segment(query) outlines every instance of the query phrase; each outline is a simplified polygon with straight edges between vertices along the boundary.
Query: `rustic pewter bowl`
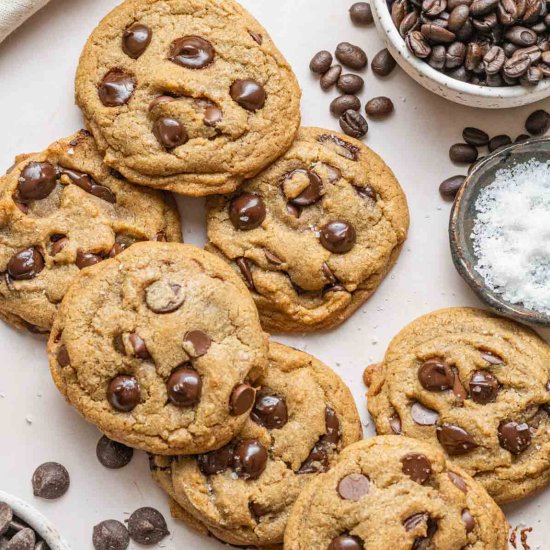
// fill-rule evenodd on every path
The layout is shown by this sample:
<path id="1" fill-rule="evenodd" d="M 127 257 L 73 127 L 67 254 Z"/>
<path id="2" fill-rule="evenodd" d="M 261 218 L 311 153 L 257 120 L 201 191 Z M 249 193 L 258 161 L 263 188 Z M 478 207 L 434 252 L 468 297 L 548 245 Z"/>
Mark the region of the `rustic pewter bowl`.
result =
<path id="1" fill-rule="evenodd" d="M 550 135 L 539 138 L 534 138 L 524 142 L 511 145 L 496 151 L 478 164 L 466 180 L 456 198 L 451 214 L 449 231 L 452 259 L 459 273 L 477 295 L 482 300 L 498 313 L 511 318 L 520 322 L 550 327 L 550 316 L 523 307 L 519 304 L 511 304 L 487 287 L 481 275 L 475 270 L 476 258 L 471 235 L 476 215 L 475 204 L 481 190 L 492 182 L 497 170 L 508 167 L 517 162 L 524 162 L 530 159 L 534 158 L 540 161 L 547 161 L 550 157 Z"/>

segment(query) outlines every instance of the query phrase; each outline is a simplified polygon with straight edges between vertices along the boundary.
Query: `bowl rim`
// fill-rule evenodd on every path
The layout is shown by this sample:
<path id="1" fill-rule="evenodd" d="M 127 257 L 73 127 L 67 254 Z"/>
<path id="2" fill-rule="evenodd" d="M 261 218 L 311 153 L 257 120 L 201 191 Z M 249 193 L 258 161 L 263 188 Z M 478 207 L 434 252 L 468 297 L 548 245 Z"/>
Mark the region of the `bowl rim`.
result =
<path id="1" fill-rule="evenodd" d="M 16 515 L 31 526 L 45 541 L 51 550 L 71 550 L 70 546 L 53 525 L 44 515 L 35 508 L 21 499 L 1 490 L 0 491 L 0 502 L 4 502 L 10 506 Z"/>
<path id="2" fill-rule="evenodd" d="M 482 86 L 460 81 L 436 70 L 423 60 L 413 55 L 408 49 L 404 40 L 392 20 L 390 11 L 387 6 L 386 0 L 369 0 L 383 26 L 383 31 L 399 54 L 408 63 L 416 70 L 428 78 L 449 89 L 461 94 L 465 94 L 492 99 L 508 99 L 521 98 L 534 94 L 539 94 L 547 90 L 549 94 L 544 97 L 550 97 L 550 78 L 542 80 L 537 86 L 529 87 L 520 85 L 496 87 Z M 542 100 L 538 97 L 537 101 Z"/>
<path id="3" fill-rule="evenodd" d="M 528 309 L 520 304 L 512 304 L 504 300 L 484 283 L 482 286 L 476 283 L 473 273 L 475 268 L 472 262 L 466 260 L 460 244 L 460 237 L 463 229 L 458 222 L 459 214 L 464 203 L 463 198 L 467 190 L 479 181 L 477 177 L 491 161 L 502 156 L 506 156 L 525 145 L 550 142 L 550 135 L 536 137 L 500 148 L 489 155 L 473 169 L 458 192 L 452 207 L 449 224 L 449 237 L 452 259 L 456 269 L 460 275 L 477 296 L 494 310 L 503 315 L 524 323 L 545 327 L 550 327 L 550 315 Z"/>

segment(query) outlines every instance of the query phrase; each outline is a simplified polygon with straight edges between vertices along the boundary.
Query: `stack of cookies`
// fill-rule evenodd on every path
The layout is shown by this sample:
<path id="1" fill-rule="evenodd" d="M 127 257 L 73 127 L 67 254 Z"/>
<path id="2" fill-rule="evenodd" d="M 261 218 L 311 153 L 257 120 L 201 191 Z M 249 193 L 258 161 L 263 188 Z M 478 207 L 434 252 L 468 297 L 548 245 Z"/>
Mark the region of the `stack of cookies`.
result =
<path id="1" fill-rule="evenodd" d="M 300 128 L 300 91 L 292 70 L 258 22 L 233 0 L 126 0 L 100 23 L 83 50 L 76 79 L 76 97 L 89 129 L 57 142 L 41 153 L 21 156 L 0 182 L 1 245 L 0 317 L 14 326 L 51 334 L 48 347 L 52 378 L 69 403 L 112 440 L 149 452 L 152 475 L 170 496 L 174 515 L 200 531 L 235 545 L 300 549 L 500 549 L 506 546 L 506 521 L 484 487 L 500 502 L 520 497 L 546 483 L 548 475 L 548 348 L 524 329 L 474 313 L 449 313 L 413 328 L 388 353 L 385 364 L 369 371 L 371 413 L 382 436 L 365 441 L 351 392 L 333 371 L 309 355 L 270 341 L 264 331 L 307 332 L 338 326 L 372 295 L 396 260 L 408 233 L 409 217 L 406 199 L 390 168 L 363 143 L 321 128 Z M 182 243 L 178 211 L 171 193 L 207 196 L 208 243 L 205 251 Z M 488 324 L 478 336 L 473 327 Z"/>

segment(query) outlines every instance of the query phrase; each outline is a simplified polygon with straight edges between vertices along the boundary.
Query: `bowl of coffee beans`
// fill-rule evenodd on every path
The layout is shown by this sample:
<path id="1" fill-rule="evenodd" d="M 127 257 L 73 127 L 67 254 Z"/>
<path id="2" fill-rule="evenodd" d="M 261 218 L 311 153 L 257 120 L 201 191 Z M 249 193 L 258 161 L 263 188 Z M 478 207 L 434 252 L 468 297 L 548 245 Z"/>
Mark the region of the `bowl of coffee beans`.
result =
<path id="1" fill-rule="evenodd" d="M 19 550 L 70 550 L 69 546 L 49 521 L 38 511 L 20 499 L 0 490 L 0 548 Z"/>
<path id="2" fill-rule="evenodd" d="M 464 105 L 483 108 L 502 108 L 522 106 L 550 97 L 550 5 L 547 0 L 371 0 L 371 8 L 376 25 L 388 49 L 402 68 L 425 88 L 445 98 Z"/>

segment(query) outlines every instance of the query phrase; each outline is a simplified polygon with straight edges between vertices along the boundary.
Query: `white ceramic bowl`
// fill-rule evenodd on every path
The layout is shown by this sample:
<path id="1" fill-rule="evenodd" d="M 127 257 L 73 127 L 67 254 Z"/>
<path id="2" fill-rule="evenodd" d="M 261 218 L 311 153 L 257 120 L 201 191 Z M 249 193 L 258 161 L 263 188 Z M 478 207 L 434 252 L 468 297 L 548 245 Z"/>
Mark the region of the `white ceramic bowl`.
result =
<path id="1" fill-rule="evenodd" d="M 52 550 L 71 550 L 68 544 L 50 522 L 38 511 L 20 499 L 0 490 L 0 502 L 6 502 L 12 509 L 14 514 L 31 526 L 44 540 Z"/>
<path id="2" fill-rule="evenodd" d="M 385 0 L 370 0 L 371 7 L 377 29 L 386 46 L 402 69 L 421 85 L 432 92 L 451 101 L 472 107 L 485 108 L 510 108 L 530 104 L 550 97 L 550 79 L 545 79 L 535 87 L 516 86 L 502 87 L 493 87 L 481 86 L 462 82 L 452 78 L 436 70 L 423 60 L 416 57 L 408 49 L 404 40 L 399 33 L 393 22 Z"/>

